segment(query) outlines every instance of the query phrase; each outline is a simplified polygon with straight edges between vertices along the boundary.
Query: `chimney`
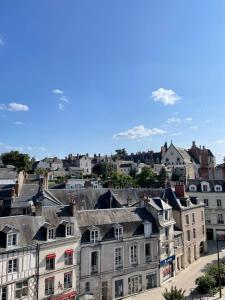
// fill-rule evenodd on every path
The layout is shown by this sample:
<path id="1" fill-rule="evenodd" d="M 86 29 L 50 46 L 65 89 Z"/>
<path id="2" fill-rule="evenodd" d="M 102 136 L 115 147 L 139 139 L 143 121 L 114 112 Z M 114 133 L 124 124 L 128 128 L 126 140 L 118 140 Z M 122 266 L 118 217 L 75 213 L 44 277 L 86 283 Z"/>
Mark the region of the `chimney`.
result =
<path id="1" fill-rule="evenodd" d="M 15 188 L 14 187 L 15 192 L 15 196 L 17 196 L 18 198 L 19 194 L 19 185 L 18 181 L 16 181 Z"/>
<path id="2" fill-rule="evenodd" d="M 40 202 L 36 202 L 35 207 L 35 216 L 41 216 L 42 214 L 42 203 Z"/>
<path id="3" fill-rule="evenodd" d="M 76 208 L 76 204 L 75 200 L 71 200 L 70 205 L 69 203 L 70 207 L 70 210 L 71 216 L 75 216 Z"/>
<path id="4" fill-rule="evenodd" d="M 196 147 L 196 142 L 194 141 L 192 141 L 192 147 Z"/>
<path id="5" fill-rule="evenodd" d="M 48 189 L 48 184 L 49 176 L 47 170 L 44 175 L 44 188 L 47 189 Z"/>
<path id="6" fill-rule="evenodd" d="M 178 198 L 184 198 L 185 196 L 185 184 L 181 182 L 180 182 L 176 184 L 175 187 L 175 193 Z"/>

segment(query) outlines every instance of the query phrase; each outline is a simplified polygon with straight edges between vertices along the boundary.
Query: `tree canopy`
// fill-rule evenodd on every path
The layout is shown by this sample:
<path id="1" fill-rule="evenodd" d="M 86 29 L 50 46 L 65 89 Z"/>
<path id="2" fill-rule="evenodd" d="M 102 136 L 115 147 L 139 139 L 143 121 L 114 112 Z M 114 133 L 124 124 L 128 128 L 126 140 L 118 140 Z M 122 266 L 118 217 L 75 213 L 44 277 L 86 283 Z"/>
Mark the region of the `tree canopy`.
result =
<path id="1" fill-rule="evenodd" d="M 27 172 L 31 170 L 32 169 L 32 165 L 34 161 L 34 159 L 31 159 L 29 155 L 27 154 L 20 153 L 19 151 L 9 151 L 11 152 L 6 152 L 1 155 L 1 158 L 4 165 L 13 165 L 19 171 L 23 170 Z"/>

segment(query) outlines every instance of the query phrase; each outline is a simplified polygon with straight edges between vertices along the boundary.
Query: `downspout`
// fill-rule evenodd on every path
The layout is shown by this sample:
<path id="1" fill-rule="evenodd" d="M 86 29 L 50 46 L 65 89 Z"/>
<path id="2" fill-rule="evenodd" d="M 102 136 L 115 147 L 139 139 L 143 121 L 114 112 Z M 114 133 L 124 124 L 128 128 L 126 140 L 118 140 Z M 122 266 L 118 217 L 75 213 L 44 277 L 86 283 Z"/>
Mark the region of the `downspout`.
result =
<path id="1" fill-rule="evenodd" d="M 36 294 L 37 296 L 37 300 L 39 299 L 39 260 L 40 246 L 41 245 L 37 244 L 36 251 L 37 252 L 36 257 L 37 274 L 37 290 Z"/>

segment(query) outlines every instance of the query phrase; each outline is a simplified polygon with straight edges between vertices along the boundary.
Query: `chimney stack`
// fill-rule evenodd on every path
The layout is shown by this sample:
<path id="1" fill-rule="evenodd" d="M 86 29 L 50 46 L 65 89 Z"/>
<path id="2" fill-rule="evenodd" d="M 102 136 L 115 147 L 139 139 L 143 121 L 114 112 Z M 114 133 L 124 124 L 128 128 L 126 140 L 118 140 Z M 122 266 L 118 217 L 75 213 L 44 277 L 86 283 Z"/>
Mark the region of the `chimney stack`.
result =
<path id="1" fill-rule="evenodd" d="M 185 184 L 182 182 L 180 182 L 176 184 L 175 187 L 175 193 L 178 198 L 184 198 L 185 196 Z"/>
<path id="2" fill-rule="evenodd" d="M 76 203 L 74 199 L 72 201 L 71 199 L 70 206 L 70 210 L 71 216 L 75 216 L 76 208 Z"/>
<path id="3" fill-rule="evenodd" d="M 14 187 L 15 192 L 15 196 L 17 196 L 18 198 L 19 194 L 19 185 L 18 181 L 16 181 L 15 188 Z"/>
<path id="4" fill-rule="evenodd" d="M 192 147 L 196 147 L 196 142 L 194 141 L 192 141 Z"/>
<path id="5" fill-rule="evenodd" d="M 40 202 L 36 202 L 35 207 L 35 216 L 41 216 L 42 214 L 42 203 Z"/>

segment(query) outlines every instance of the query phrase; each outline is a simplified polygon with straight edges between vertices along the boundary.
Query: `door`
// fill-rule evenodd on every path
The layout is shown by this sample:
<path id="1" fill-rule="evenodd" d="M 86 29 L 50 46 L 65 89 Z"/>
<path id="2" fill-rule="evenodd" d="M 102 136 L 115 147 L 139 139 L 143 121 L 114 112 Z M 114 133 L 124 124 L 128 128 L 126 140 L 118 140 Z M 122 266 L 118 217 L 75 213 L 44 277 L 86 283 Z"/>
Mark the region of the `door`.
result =
<path id="1" fill-rule="evenodd" d="M 157 283 L 156 274 L 147 274 L 146 277 L 146 289 L 150 289 L 156 287 L 157 285 Z"/>
<path id="2" fill-rule="evenodd" d="M 213 229 L 207 229 L 206 232 L 207 240 L 213 240 Z"/>
<path id="3" fill-rule="evenodd" d="M 115 283 L 115 298 L 122 298 L 124 294 L 123 281 L 122 279 L 120 280 L 116 280 Z"/>
<path id="4" fill-rule="evenodd" d="M 104 282 L 102 282 L 102 300 L 107 300 L 108 292 L 108 282 L 106 281 Z"/>

